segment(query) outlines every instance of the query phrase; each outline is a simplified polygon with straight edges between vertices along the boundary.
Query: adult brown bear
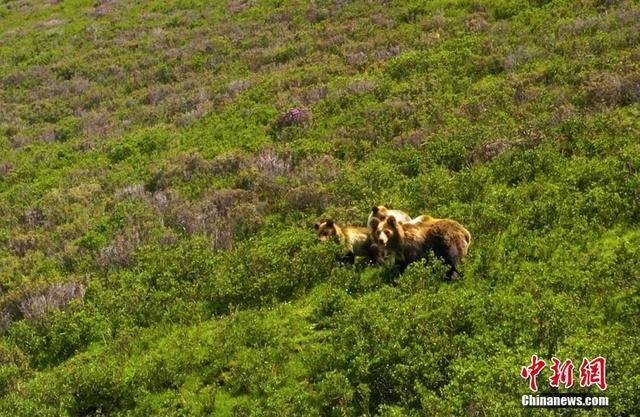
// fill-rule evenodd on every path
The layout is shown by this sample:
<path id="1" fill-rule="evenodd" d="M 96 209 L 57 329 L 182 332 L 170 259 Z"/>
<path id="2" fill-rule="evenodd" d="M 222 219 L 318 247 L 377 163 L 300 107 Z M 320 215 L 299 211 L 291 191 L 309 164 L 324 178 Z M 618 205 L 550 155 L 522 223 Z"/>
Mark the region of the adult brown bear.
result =
<path id="1" fill-rule="evenodd" d="M 425 258 L 430 251 L 443 260 L 449 267 L 446 275 L 447 279 L 452 279 L 460 275 L 457 266 L 463 258 L 467 256 L 469 246 L 471 242 L 471 235 L 464 227 L 454 220 L 448 219 L 439 219 L 424 215 L 415 222 L 405 223 L 397 221 L 393 215 L 378 223 L 373 235 L 374 241 L 388 252 L 393 254 L 402 272 L 412 262 Z"/>

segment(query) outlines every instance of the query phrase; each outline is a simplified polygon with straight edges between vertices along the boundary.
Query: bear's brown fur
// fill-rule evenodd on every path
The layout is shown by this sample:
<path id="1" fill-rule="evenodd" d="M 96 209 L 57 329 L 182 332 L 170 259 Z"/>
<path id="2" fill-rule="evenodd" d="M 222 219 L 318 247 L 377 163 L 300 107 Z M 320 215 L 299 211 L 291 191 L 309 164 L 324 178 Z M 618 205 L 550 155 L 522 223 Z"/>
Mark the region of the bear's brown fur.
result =
<path id="1" fill-rule="evenodd" d="M 453 219 L 439 219 L 425 215 L 411 223 L 404 223 L 397 221 L 394 216 L 390 216 L 378 224 L 373 234 L 375 242 L 389 252 L 393 254 L 402 271 L 412 262 L 426 257 L 429 251 L 433 251 L 436 256 L 443 259 L 448 266 L 447 279 L 455 278 L 459 273 L 457 266 L 463 258 L 467 256 L 471 238 L 470 232 Z"/>
<path id="2" fill-rule="evenodd" d="M 340 259 L 343 261 L 353 264 L 356 256 L 360 256 L 367 257 L 372 264 L 378 264 L 381 260 L 381 256 L 378 247 L 372 239 L 371 234 L 368 228 L 351 226 L 341 227 L 336 224 L 331 219 L 321 223 L 316 223 L 314 227 L 322 241 L 335 239 L 344 245 L 347 250 L 347 254 Z"/>

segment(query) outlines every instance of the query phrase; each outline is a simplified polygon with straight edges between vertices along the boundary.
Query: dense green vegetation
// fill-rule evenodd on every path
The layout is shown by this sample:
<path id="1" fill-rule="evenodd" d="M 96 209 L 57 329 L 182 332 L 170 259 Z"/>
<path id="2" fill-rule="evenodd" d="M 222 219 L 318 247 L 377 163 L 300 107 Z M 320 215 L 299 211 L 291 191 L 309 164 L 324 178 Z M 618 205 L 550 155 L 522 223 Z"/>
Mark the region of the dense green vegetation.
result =
<path id="1" fill-rule="evenodd" d="M 522 408 L 519 397 L 530 391 L 518 372 L 534 352 L 545 359 L 606 356 L 610 407 L 590 411 L 600 415 L 639 415 L 640 411 L 640 7 L 635 1 L 597 0 L 381 1 L 183 0 L 132 2 L 114 0 L 0 1 L 0 414 L 8 416 L 295 416 L 548 415 L 548 410 Z M 312 222 L 331 217 L 342 223 L 364 224 L 370 205 L 387 202 L 410 213 L 456 218 L 473 233 L 473 242 L 460 281 L 444 282 L 442 265 L 419 263 L 398 276 L 391 264 L 375 267 L 339 265 L 340 247 L 316 239 Z M 538 382 L 549 393 L 547 368 Z M 568 392 L 601 392 L 576 386 Z"/>

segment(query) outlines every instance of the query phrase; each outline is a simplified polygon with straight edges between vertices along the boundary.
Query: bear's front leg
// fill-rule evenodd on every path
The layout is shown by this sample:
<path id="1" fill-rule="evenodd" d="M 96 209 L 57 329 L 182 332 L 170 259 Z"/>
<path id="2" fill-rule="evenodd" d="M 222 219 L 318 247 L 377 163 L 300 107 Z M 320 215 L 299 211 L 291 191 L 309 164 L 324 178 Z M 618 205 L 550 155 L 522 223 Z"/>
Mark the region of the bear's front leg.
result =
<path id="1" fill-rule="evenodd" d="M 399 253 L 395 253 L 394 256 L 395 265 L 397 266 L 401 274 L 402 273 L 403 273 L 408 266 L 409 263 L 407 262 L 405 257 L 404 254 Z"/>
<path id="2" fill-rule="evenodd" d="M 350 252 L 340 258 L 340 262 L 347 263 L 353 265 L 355 261 L 355 254 L 352 252 Z"/>
<path id="3" fill-rule="evenodd" d="M 385 253 L 384 248 L 376 244 L 372 244 L 369 249 L 368 252 L 369 263 L 372 265 L 377 265 L 381 264 L 384 260 L 384 257 Z"/>

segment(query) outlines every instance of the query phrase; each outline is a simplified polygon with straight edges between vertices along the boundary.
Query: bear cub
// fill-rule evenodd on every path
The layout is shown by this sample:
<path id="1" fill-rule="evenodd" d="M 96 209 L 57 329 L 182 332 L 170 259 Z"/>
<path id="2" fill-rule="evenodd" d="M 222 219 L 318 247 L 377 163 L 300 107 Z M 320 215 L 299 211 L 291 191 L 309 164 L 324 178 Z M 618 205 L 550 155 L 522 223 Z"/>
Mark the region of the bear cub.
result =
<path id="1" fill-rule="evenodd" d="M 325 222 L 315 224 L 314 227 L 317 232 L 320 239 L 324 241 L 334 239 L 341 243 L 347 249 L 347 254 L 341 257 L 341 261 L 348 263 L 353 264 L 356 256 L 367 257 L 370 264 L 379 264 L 382 260 L 383 256 L 378 245 L 373 241 L 372 236 L 368 228 L 350 226 L 340 227 L 330 219 Z"/>

